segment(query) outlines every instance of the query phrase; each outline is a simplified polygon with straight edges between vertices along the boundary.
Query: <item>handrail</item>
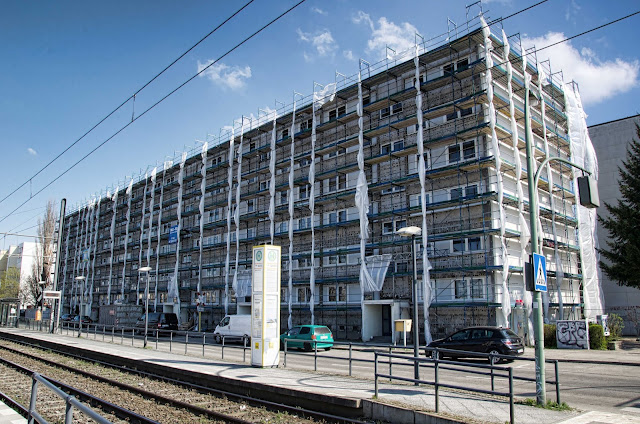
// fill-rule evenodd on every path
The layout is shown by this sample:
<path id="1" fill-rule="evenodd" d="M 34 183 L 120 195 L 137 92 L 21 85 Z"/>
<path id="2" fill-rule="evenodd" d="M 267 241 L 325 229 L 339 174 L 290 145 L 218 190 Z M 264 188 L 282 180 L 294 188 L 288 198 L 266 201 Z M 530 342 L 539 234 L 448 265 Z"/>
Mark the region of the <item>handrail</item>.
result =
<path id="1" fill-rule="evenodd" d="M 32 377 L 33 381 L 28 416 L 28 423 L 33 424 L 34 422 L 43 423 L 48 423 L 36 410 L 38 383 L 42 384 L 56 395 L 64 400 L 66 404 L 65 420 L 65 424 L 71 424 L 73 421 L 73 408 L 75 407 L 95 421 L 100 424 L 111 424 L 111 421 L 109 421 L 90 408 L 79 401 L 73 396 L 66 393 L 54 385 L 41 375 L 37 373 L 33 373 Z"/>

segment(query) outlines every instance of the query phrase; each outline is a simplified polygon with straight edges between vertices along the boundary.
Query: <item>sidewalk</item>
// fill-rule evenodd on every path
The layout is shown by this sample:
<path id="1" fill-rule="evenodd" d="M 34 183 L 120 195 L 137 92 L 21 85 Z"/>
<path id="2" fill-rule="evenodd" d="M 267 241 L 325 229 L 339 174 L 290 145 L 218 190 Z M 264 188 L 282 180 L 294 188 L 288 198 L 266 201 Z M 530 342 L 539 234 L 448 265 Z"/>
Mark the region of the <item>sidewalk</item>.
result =
<path id="1" fill-rule="evenodd" d="M 360 404 L 369 417 L 396 423 L 442 423 L 471 422 L 504 423 L 509 421 L 509 402 L 502 399 L 483 397 L 461 392 L 440 390 L 440 410 L 444 413 L 438 416 L 425 411 L 433 411 L 435 407 L 434 392 L 430 387 L 380 383 L 378 399 L 374 399 L 374 384 L 372 380 L 291 370 L 286 368 L 263 369 L 217 360 L 160 351 L 149 350 L 118 344 L 44 333 L 12 328 L 1 328 L 0 332 L 10 333 L 90 351 L 150 363 L 178 371 L 182 370 L 200 373 L 205 377 L 224 378 L 231 384 L 249 384 L 258 386 L 267 391 L 299 393 L 300 398 L 333 397 L 337 403 L 351 401 Z M 515 404 L 515 418 L 517 423 L 545 424 L 549 423 L 584 424 L 597 422 L 601 424 L 640 423 L 640 417 L 616 414 L 565 412 L 554 411 Z M 557 359 L 575 359 L 576 352 L 557 351 L 547 355 Z M 612 358 L 608 352 L 590 352 L 586 354 L 601 353 L 597 360 L 607 361 Z M 0 423 L 8 422 L 0 418 Z M 637 354 L 629 358 L 637 358 Z"/>
<path id="2" fill-rule="evenodd" d="M 633 366 L 640 366 L 640 342 L 636 341 L 636 337 L 624 337 L 621 344 L 621 349 L 617 350 L 594 350 L 572 349 L 545 349 L 545 359 L 550 360 L 557 360 L 560 362 L 576 362 L 596 364 L 609 364 Z M 524 357 L 535 358 L 535 350 L 532 346 L 525 349 Z"/>

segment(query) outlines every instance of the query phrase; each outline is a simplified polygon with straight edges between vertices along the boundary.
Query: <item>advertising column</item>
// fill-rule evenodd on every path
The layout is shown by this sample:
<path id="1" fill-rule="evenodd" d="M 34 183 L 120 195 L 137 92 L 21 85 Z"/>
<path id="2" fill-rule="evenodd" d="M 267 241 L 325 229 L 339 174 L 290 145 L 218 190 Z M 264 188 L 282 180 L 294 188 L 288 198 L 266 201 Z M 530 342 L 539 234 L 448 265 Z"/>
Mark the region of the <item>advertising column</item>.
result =
<path id="1" fill-rule="evenodd" d="M 279 362 L 280 310 L 281 262 L 281 246 L 264 245 L 253 248 L 252 275 L 252 323 L 251 346 L 251 360 L 252 366 L 261 367 L 269 367 L 278 366 Z"/>

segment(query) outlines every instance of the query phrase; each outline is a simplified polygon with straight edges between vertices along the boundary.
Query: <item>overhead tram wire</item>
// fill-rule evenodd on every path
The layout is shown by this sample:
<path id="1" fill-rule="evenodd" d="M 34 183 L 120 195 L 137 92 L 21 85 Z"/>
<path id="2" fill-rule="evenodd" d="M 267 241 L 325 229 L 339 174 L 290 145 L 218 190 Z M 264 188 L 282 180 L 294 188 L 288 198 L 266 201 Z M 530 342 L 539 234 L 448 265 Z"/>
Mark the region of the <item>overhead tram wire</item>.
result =
<path id="1" fill-rule="evenodd" d="M 251 0 L 241 8 L 214 29 L 170 64 L 120 105 L 67 148 L 52 160 L 29 179 L 6 196 L 0 200 L 0 204 L 23 187 L 76 144 L 103 122 L 132 99 L 145 88 L 194 48 L 211 35 L 227 22 L 234 17 L 255 0 Z M 489 25 L 506 20 L 510 18 L 533 8 L 548 1 L 549 0 L 543 0 L 514 13 L 503 18 L 499 18 L 489 23 Z M 123 130 L 137 119 L 132 116 L 132 121 L 120 130 Z M 292 7 L 297 7 L 301 2 Z M 8 215 L 9 216 L 15 212 L 15 210 Z M 40 193 L 40 191 L 35 194 Z M 29 196 L 33 197 L 34 195 Z"/>
<path id="2" fill-rule="evenodd" d="M 160 103 L 180 89 L 210 67 L 229 54 L 259 33 L 307 0 L 301 0 L 301 1 L 267 24 L 220 57 L 172 91 L 146 110 L 132 121 L 127 124 L 91 151 L 68 168 L 61 174 L 51 181 L 32 196 L 21 204 L 11 212 L 0 220 L 2 222 L 27 203 L 34 197 L 39 194 L 92 154 L 138 119 L 148 112 Z M 529 53 L 523 53 L 522 56 L 526 56 L 559 44 L 569 41 L 578 37 L 619 22 L 636 15 L 640 14 L 640 10 L 628 15 L 570 37 L 564 39 L 547 46 L 535 50 Z M 511 58 L 509 60 L 494 64 L 494 68 L 511 61 Z"/>
<path id="3" fill-rule="evenodd" d="M 306 1 L 307 0 L 300 0 L 299 2 L 269 22 L 219 57 L 159 100 L 121 128 L 81 158 L 56 177 L 4 217 L 0 219 L 0 223 L 17 211 L 35 197 L 91 155 L 139 119 L 165 100 L 203 73 L 212 66 L 263 31 Z"/>
<path id="4" fill-rule="evenodd" d="M 73 147 L 109 118 L 124 106 L 131 100 L 135 98 L 138 94 L 152 83 L 191 51 L 247 7 L 255 0 L 249 0 L 247 3 L 226 19 L 173 61 L 135 92 L 87 131 L 80 137 L 51 160 L 47 164 L 10 193 L 0 200 L 0 204 L 10 197 L 25 186 Z"/>

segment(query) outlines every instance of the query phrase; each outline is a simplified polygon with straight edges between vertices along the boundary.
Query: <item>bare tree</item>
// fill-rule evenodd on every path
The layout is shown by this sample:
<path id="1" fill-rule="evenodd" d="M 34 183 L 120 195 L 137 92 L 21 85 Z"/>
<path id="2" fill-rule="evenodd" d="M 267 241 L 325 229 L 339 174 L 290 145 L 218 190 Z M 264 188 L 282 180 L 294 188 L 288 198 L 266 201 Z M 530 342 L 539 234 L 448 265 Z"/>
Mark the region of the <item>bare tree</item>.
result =
<path id="1" fill-rule="evenodd" d="M 21 301 L 27 305 L 31 304 L 36 306 L 41 297 L 43 289 L 50 285 L 52 281 L 51 275 L 55 263 L 53 254 L 54 246 L 55 214 L 54 210 L 55 204 L 53 200 L 48 200 L 44 215 L 38 219 L 38 225 L 36 245 L 31 273 L 26 280 L 26 284 L 21 288 L 20 293 Z M 47 283 L 44 287 L 39 284 L 42 280 Z"/>

